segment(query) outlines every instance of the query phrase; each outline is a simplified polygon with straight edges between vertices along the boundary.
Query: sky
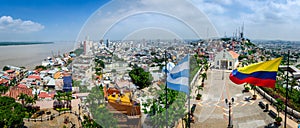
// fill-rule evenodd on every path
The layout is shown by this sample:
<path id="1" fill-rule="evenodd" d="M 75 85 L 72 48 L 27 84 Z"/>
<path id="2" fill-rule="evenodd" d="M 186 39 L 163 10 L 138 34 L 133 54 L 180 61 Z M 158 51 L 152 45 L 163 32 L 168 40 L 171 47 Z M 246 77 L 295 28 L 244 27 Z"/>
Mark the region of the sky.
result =
<path id="1" fill-rule="evenodd" d="M 239 30 L 244 23 L 244 35 L 250 39 L 285 40 L 300 41 L 300 0 L 163 0 L 101 0 L 0 0 L 0 41 L 67 41 L 82 40 L 87 37 L 93 40 L 97 40 L 105 38 L 116 39 L 122 39 L 122 40 L 134 38 L 182 38 L 186 39 L 230 36 L 235 32 Z"/>

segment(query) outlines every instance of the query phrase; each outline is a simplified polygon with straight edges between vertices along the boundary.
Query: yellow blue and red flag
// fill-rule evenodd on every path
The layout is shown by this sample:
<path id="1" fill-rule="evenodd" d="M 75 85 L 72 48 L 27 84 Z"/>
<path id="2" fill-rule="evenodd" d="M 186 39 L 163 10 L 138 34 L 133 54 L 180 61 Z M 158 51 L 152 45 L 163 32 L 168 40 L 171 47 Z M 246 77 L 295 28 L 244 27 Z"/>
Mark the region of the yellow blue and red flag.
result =
<path id="1" fill-rule="evenodd" d="M 235 83 L 236 84 L 240 84 L 247 83 L 252 84 L 258 86 L 273 88 L 275 87 L 276 79 L 278 68 L 281 62 L 282 58 L 282 57 L 268 61 L 262 62 L 249 65 L 250 66 L 243 67 L 233 70 L 229 77 L 231 81 Z"/>

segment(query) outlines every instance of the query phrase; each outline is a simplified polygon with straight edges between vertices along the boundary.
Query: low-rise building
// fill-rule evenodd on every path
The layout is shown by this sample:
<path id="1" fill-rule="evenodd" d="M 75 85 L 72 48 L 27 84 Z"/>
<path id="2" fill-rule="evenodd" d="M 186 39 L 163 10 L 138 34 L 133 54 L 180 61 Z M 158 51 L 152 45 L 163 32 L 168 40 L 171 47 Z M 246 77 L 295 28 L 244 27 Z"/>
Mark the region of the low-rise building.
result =
<path id="1" fill-rule="evenodd" d="M 239 54 L 235 53 L 237 52 L 232 51 L 228 51 L 224 49 L 225 50 L 223 50 L 216 54 L 214 62 L 214 68 L 221 69 L 225 69 L 230 70 L 234 69 L 234 63 L 239 60 L 238 59 Z"/>

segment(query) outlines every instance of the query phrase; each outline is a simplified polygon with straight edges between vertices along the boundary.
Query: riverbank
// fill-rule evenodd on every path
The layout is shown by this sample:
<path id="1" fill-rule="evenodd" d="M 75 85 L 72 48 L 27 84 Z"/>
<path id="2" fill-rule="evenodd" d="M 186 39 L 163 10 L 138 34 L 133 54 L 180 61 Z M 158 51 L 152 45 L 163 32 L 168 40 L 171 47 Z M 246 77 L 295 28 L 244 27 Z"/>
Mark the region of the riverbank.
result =
<path id="1" fill-rule="evenodd" d="M 40 65 L 43 60 L 50 56 L 51 56 L 68 52 L 72 51 L 74 48 L 74 42 L 56 42 L 52 43 L 41 44 L 27 45 L 16 45 L 4 46 L 0 46 L 0 68 L 2 68 L 6 65 L 18 66 L 19 67 L 23 66 L 27 68 L 28 69 L 33 69 L 36 65 Z"/>

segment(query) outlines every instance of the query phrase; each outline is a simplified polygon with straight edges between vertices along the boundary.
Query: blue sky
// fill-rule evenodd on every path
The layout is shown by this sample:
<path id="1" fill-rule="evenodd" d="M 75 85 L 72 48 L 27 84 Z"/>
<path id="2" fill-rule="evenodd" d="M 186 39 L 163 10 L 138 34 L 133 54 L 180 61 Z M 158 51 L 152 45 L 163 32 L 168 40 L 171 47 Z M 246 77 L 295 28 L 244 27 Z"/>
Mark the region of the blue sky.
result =
<path id="1" fill-rule="evenodd" d="M 10 31 L 15 28 L 13 27 L 9 28 L 2 24 L 2 26 L 6 27 L 11 30 L 1 31 L 1 25 L 0 28 L 0 40 L 4 41 L 7 40 L 26 40 L 30 41 L 32 40 L 41 41 L 71 40 L 75 40 L 78 33 L 80 29 L 89 16 L 100 7 L 109 0 L 0 0 L 0 16 L 3 19 L 13 18 L 11 19 L 15 20 L 19 19 L 21 22 L 28 21 L 32 21 L 34 24 L 27 29 L 23 29 L 14 31 Z M 7 16 L 6 18 L 2 16 Z"/>
<path id="2" fill-rule="evenodd" d="M 178 36 L 182 38 L 193 38 L 196 33 L 202 38 L 213 36 L 225 36 L 223 35 L 231 36 L 244 22 L 245 28 L 245 36 L 251 39 L 270 39 L 293 40 L 300 40 L 300 0 L 186 0 L 125 0 L 115 0 L 111 2 L 108 0 L 0 0 L 0 41 L 56 41 L 65 40 L 72 41 L 78 39 L 78 35 L 83 37 L 88 35 L 93 39 L 97 40 L 101 38 L 122 39 L 137 35 L 142 36 L 137 32 L 143 32 L 146 38 L 154 38 L 148 35 L 155 32 L 153 35 L 161 35 L 161 37 L 177 38 Z M 143 11 L 157 11 L 154 13 L 139 13 Z M 86 22 L 91 24 L 97 22 L 98 24 L 91 25 L 85 24 Z M 157 32 L 169 33 L 168 36 Z M 84 33 L 89 30 L 94 34 Z M 200 23 L 204 19 L 206 24 Z M 126 15 L 130 17 L 122 19 Z M 113 25 L 110 29 L 107 25 Z M 190 11 L 192 7 L 195 11 Z M 103 35 L 103 37 L 99 36 L 99 33 Z M 93 34 L 98 35 L 93 37 Z"/>

